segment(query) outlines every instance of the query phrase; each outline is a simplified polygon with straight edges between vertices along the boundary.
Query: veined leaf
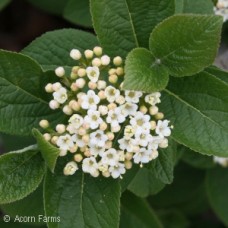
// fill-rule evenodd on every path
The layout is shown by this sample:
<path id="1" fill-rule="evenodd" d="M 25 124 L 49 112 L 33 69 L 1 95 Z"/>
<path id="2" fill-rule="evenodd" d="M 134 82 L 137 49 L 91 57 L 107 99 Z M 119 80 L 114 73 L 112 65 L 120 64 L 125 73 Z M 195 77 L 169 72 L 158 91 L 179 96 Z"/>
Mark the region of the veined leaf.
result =
<path id="1" fill-rule="evenodd" d="M 58 157 L 60 152 L 58 148 L 54 146 L 45 140 L 43 136 L 37 129 L 33 129 L 33 134 L 37 141 L 39 150 L 41 151 L 42 156 L 50 170 L 52 171 L 50 172 L 54 172 L 55 167 L 57 160 Z"/>
<path id="2" fill-rule="evenodd" d="M 220 16 L 190 15 L 176 15 L 169 18 L 160 23 L 152 32 L 150 38 L 150 48 L 156 59 L 158 59 L 160 63 L 168 68 L 170 74 L 177 77 L 188 76 L 195 74 L 212 64 L 216 56 L 218 47 L 219 46 L 221 29 L 224 20 Z"/>
<path id="3" fill-rule="evenodd" d="M 30 135 L 33 127 L 37 127 L 41 118 L 51 121 L 53 124 L 61 122 L 63 115 L 61 111 L 54 111 L 49 108 L 48 101 L 44 88 L 44 82 L 48 80 L 48 76 L 44 74 L 38 64 L 27 56 L 20 54 L 4 51 L 0 51 L 0 57 L 1 61 L 0 70 L 0 87 L 1 91 L 0 98 L 0 113 L 1 117 L 0 122 L 0 130 L 5 133 L 21 135 Z"/>
<path id="4" fill-rule="evenodd" d="M 0 203 L 2 204 L 9 203 L 14 201 L 19 200 L 25 197 L 36 189 L 42 181 L 45 170 L 45 164 L 42 159 L 40 154 L 39 154 L 36 146 L 31 146 L 21 150 L 17 151 L 8 153 L 0 156 L 0 165 L 1 169 L 0 178 Z"/>
<path id="5" fill-rule="evenodd" d="M 57 166 L 55 174 L 48 172 L 45 179 L 44 192 L 44 197 L 46 216 L 60 216 L 61 220 L 60 223 L 48 223 L 49 228 L 57 228 L 73 227 L 82 228 L 86 227 L 107 228 L 114 228 L 118 227 L 119 218 L 120 196 L 120 186 L 117 180 L 92 177 L 78 170 L 73 176 L 63 176 L 62 166 Z"/>
<path id="6" fill-rule="evenodd" d="M 63 29 L 61 30 L 57 30 L 52 32 L 48 32 L 43 35 L 35 40 L 24 49 L 22 53 L 31 57 L 37 61 L 41 65 L 44 70 L 53 70 L 59 66 L 68 67 L 72 68 L 78 62 L 70 58 L 70 51 L 75 48 L 83 52 L 84 50 L 89 49 L 94 49 L 92 48 L 98 45 L 96 37 L 92 34 L 78 30 L 72 29 Z"/>
<path id="7" fill-rule="evenodd" d="M 129 51 L 136 47 L 148 47 L 148 42 L 149 36 L 154 27 L 160 22 L 166 18 L 174 14 L 175 9 L 175 5 L 174 0 L 146 0 L 142 1 L 136 0 L 119 0 L 115 1 L 103 0 L 91 0 L 91 12 L 93 20 L 94 27 L 98 36 L 100 42 L 102 46 L 109 55 L 114 56 L 119 55 L 125 57 Z"/>
<path id="8" fill-rule="evenodd" d="M 162 95 L 162 101 L 160 107 L 168 120 L 169 118 L 174 126 L 172 134 L 173 139 L 197 152 L 204 154 L 222 156 L 228 156 L 228 88 L 226 83 L 216 77 L 216 73 L 214 70 L 214 75 L 206 72 L 202 72 L 197 75 L 190 77 L 186 77 L 179 79 L 172 78 L 167 88 Z"/>

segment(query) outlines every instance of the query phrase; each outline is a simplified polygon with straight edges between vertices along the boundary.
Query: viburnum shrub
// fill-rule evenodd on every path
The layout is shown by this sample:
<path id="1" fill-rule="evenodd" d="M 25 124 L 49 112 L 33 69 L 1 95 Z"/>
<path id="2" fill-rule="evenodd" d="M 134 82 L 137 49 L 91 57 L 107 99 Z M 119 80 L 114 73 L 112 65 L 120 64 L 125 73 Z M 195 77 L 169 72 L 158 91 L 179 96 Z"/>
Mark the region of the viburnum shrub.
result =
<path id="1" fill-rule="evenodd" d="M 216 188 L 227 174 L 227 169 L 215 165 L 216 162 L 227 168 L 228 146 L 227 115 L 227 72 L 212 65 L 216 56 L 220 41 L 220 36 L 224 18 L 213 14 L 221 14 L 221 2 L 214 6 L 211 0 L 203 1 L 146 0 L 142 1 L 128 0 L 91 0 L 90 5 L 77 1 L 86 13 L 91 12 L 93 27 L 95 34 L 74 29 L 65 29 L 49 32 L 36 39 L 19 53 L 0 50 L 0 129 L 3 133 L 21 136 L 32 136 L 37 140 L 35 144 L 20 150 L 7 153 L 0 157 L 0 202 L 2 211 L 15 217 L 15 210 L 24 204 L 28 204 L 27 213 L 34 209 L 30 201 L 42 204 L 39 208 L 43 217 L 39 222 L 47 223 L 50 228 L 87 227 L 106 228 L 127 227 L 131 228 L 146 227 L 170 227 L 166 219 L 174 215 L 175 227 L 182 212 L 189 213 L 179 193 L 186 186 L 196 195 L 185 196 L 191 201 L 206 198 L 196 194 L 207 189 L 208 201 L 218 216 L 227 226 L 227 200 L 222 201 L 217 196 L 227 194 L 227 187 Z M 78 13 L 73 19 L 69 5 L 62 15 L 73 21 L 78 21 Z M 174 185 L 164 186 L 173 182 L 174 169 L 176 165 Z M 141 198 L 157 194 L 147 201 Z M 183 180 L 183 185 L 175 184 L 179 179 Z M 90 26 L 90 16 L 84 24 Z M 155 213 L 150 207 L 149 202 L 155 209 Z M 42 7 L 48 3 L 41 2 Z M 67 1 L 68 6 L 72 1 Z"/>

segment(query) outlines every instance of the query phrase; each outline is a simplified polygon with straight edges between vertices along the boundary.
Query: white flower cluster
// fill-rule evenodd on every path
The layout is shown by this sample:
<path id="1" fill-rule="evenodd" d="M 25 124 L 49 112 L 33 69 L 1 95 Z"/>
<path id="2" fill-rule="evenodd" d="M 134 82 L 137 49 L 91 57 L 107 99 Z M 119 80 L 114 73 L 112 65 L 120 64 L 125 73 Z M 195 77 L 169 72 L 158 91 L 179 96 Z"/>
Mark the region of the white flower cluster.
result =
<path id="1" fill-rule="evenodd" d="M 224 167 L 228 167 L 228 157 L 222 157 L 214 156 L 213 158 L 215 163 L 217 163 L 222 166 Z"/>
<path id="2" fill-rule="evenodd" d="M 216 3 L 216 7 L 214 7 L 214 11 L 216 15 L 220 15 L 223 16 L 224 22 L 228 20 L 228 0 L 218 0 L 217 5 Z"/>
<path id="3" fill-rule="evenodd" d="M 126 172 L 126 169 L 130 169 L 133 163 L 142 165 L 149 162 L 158 156 L 158 148 L 166 148 L 168 145 L 167 137 L 170 136 L 171 132 L 168 120 L 163 120 L 164 116 L 158 109 L 157 104 L 161 102 L 160 99 L 161 94 L 158 91 L 150 94 L 144 94 L 138 91 L 125 91 L 121 90 L 124 72 L 122 58 L 118 56 L 111 60 L 109 56 L 102 54 L 103 50 L 99 47 L 96 47 L 92 50 L 86 50 L 83 55 L 79 50 L 74 49 L 70 52 L 70 56 L 79 63 L 72 68 L 71 75 L 67 76 L 63 67 L 58 67 L 55 72 L 58 77 L 60 77 L 60 81 L 53 84 L 47 84 L 45 88 L 47 93 L 52 93 L 53 97 L 49 104 L 51 109 L 56 109 L 61 108 L 65 114 L 69 116 L 68 124 L 57 124 L 55 131 L 51 130 L 47 120 L 41 120 L 40 126 L 50 132 L 43 135 L 45 139 L 60 149 L 60 156 L 64 156 L 68 154 L 73 154 L 71 161 L 65 165 L 64 172 L 65 175 L 72 175 L 80 168 L 86 173 L 96 177 L 101 174 L 105 177 L 117 178 Z"/>

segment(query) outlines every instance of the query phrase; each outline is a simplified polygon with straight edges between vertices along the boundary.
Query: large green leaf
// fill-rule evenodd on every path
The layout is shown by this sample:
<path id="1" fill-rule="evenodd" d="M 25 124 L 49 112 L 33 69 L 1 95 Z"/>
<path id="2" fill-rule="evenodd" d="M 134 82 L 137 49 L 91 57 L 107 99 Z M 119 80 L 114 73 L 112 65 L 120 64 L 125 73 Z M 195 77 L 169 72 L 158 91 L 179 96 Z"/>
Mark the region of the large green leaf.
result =
<path id="1" fill-rule="evenodd" d="M 174 0 L 146 0 L 142 1 L 136 0 L 119 0 L 115 1 L 105 0 L 91 0 L 91 10 L 93 21 L 94 27 L 98 36 L 99 40 L 101 44 L 104 48 L 106 52 L 112 56 L 121 55 L 119 56 L 125 57 L 129 51 L 136 47 L 148 47 L 148 42 L 149 36 L 151 32 L 156 25 L 167 17 L 174 14 L 175 8 Z"/>
<path id="2" fill-rule="evenodd" d="M 90 13 L 89 4 L 89 0 L 69 0 L 64 8 L 63 17 L 69 21 L 76 24 L 88 27 L 92 27 L 92 21 Z"/>
<path id="3" fill-rule="evenodd" d="M 55 175 L 48 172 L 45 179 L 44 192 L 45 211 L 47 216 L 60 216 L 61 219 L 61 223 L 48 223 L 49 228 L 59 228 L 72 227 L 83 228 L 87 227 L 106 228 L 114 228 L 118 227 L 119 218 L 120 196 L 120 186 L 117 180 L 101 178 L 94 178 L 78 170 L 73 176 L 64 176 L 62 171 L 63 167 L 59 164 L 57 165 Z"/>
<path id="4" fill-rule="evenodd" d="M 54 146 L 45 140 L 43 136 L 37 129 L 33 129 L 33 134 L 37 141 L 39 150 L 41 151 L 42 156 L 50 170 L 52 171 L 50 172 L 54 172 L 55 167 L 57 160 L 58 157 L 60 152 L 58 148 Z"/>
<path id="5" fill-rule="evenodd" d="M 154 57 L 151 52 L 146 49 L 142 48 L 136 48 L 128 54 L 126 61 L 125 70 L 125 77 L 124 84 L 123 88 L 125 89 L 148 92 L 154 92 L 159 91 L 163 89 L 167 86 L 169 78 L 169 75 L 167 70 L 165 66 L 159 64 Z"/>
<path id="6" fill-rule="evenodd" d="M 49 79 L 48 75 L 44 74 L 39 66 L 30 58 L 21 54 L 4 51 L 0 51 L 0 57 L 1 61 L 0 70 L 0 87 L 1 91 L 0 98 L 0 131 L 11 134 L 24 135 L 30 135 L 32 128 L 38 126 L 41 119 L 47 119 L 55 124 L 61 121 L 63 115 L 61 111 L 54 111 L 49 108 L 48 99 L 44 90 L 45 82 Z"/>
<path id="7" fill-rule="evenodd" d="M 31 219 L 23 224 L 40 225 L 44 224 L 44 222 L 42 218 L 42 215 L 44 215 L 43 198 L 43 192 L 42 185 L 40 185 L 36 190 L 25 198 L 21 200 L 8 204 L 1 205 L 0 207 L 4 214 L 8 215 L 12 218 L 18 218 L 19 216 L 26 217 L 35 217 L 35 219 Z"/>
<path id="8" fill-rule="evenodd" d="M 227 214 L 228 208 L 228 199 L 227 195 L 228 191 L 228 170 L 227 168 L 217 167 L 217 168 L 209 170 L 207 173 L 206 183 L 208 196 L 209 201 L 214 211 L 221 220 L 228 226 L 228 218 Z"/>
<path id="9" fill-rule="evenodd" d="M 220 40 L 220 36 L 223 19 L 219 16 L 209 16 L 193 15 L 177 15 L 170 17 L 159 24 L 152 32 L 150 38 L 150 49 L 158 61 L 168 68 L 170 74 L 179 77 L 192 75 L 199 72 L 208 66 L 212 64 L 215 59 Z"/>
<path id="10" fill-rule="evenodd" d="M 19 200 L 25 197 L 36 189 L 42 181 L 45 170 L 45 164 L 41 156 L 38 152 L 36 146 L 31 146 L 22 150 L 9 153 L 5 154 L 0 157 L 0 165 L 1 169 L 0 178 L 0 203 L 2 204 L 9 203 L 14 201 Z"/>
<path id="11" fill-rule="evenodd" d="M 157 194 L 160 190 L 164 188 L 165 184 L 160 181 L 160 180 L 156 178 L 152 170 L 145 168 L 141 168 L 135 176 L 133 180 L 131 182 L 128 187 L 128 189 L 136 195 L 140 197 L 146 197 L 150 195 Z"/>
<path id="12" fill-rule="evenodd" d="M 169 141 L 169 146 L 165 149 L 159 149 L 159 154 L 158 158 L 157 158 L 150 163 L 148 165 L 148 169 L 150 169 L 153 173 L 155 177 L 165 184 L 169 184 L 172 183 L 173 179 L 173 175 L 174 167 L 176 163 L 177 159 L 177 153 L 176 155 L 177 148 L 177 144 L 172 140 Z"/>
<path id="13" fill-rule="evenodd" d="M 216 71 L 213 75 L 206 72 L 202 72 L 197 75 L 190 77 L 178 78 L 173 78 L 171 79 L 167 89 L 163 93 L 161 105 L 160 104 L 161 111 L 165 113 L 166 118 L 171 120 L 171 122 L 174 126 L 172 137 L 181 144 L 185 145 L 193 150 L 204 154 L 222 156 L 227 156 L 228 154 L 228 87 L 226 83 L 216 77 Z"/>
<path id="14" fill-rule="evenodd" d="M 22 52 L 23 53 L 31 57 L 37 61 L 41 65 L 44 70 L 53 70 L 59 66 L 71 67 L 76 65 L 76 61 L 70 58 L 70 51 L 75 48 L 81 51 L 88 49 L 94 49 L 92 48 L 98 45 L 96 37 L 92 34 L 85 32 L 73 29 L 63 29 L 61 30 L 57 30 L 52 32 L 48 32 L 43 35 L 35 40 L 25 48 Z"/>
<path id="15" fill-rule="evenodd" d="M 122 209 L 121 212 L 120 228 L 128 228 L 126 227 L 133 228 L 163 228 L 163 226 L 159 220 L 155 212 L 145 200 L 135 196 L 131 193 L 127 192 L 122 195 L 121 202 Z"/>

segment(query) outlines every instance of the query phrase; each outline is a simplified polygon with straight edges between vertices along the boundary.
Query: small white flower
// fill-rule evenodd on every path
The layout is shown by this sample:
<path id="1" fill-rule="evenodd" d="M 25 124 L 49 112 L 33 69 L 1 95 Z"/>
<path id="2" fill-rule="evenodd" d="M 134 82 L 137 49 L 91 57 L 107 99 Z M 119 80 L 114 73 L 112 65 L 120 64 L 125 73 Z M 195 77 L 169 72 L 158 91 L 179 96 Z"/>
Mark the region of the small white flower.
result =
<path id="1" fill-rule="evenodd" d="M 107 99 L 110 103 L 114 102 L 118 97 L 120 95 L 120 91 L 112 86 L 107 86 L 109 87 L 106 87 L 105 91 L 105 95 Z"/>
<path id="2" fill-rule="evenodd" d="M 84 109 L 91 109 L 96 110 L 97 108 L 97 104 L 100 102 L 100 98 L 96 95 L 94 91 L 90 90 L 86 93 L 88 94 L 83 95 L 80 97 L 82 101 L 81 106 Z"/>
<path id="3" fill-rule="evenodd" d="M 138 105 L 134 104 L 135 103 L 126 102 L 126 103 L 120 106 L 122 112 L 125 117 L 129 115 L 133 116 L 133 114 L 134 116 L 138 108 Z"/>
<path id="4" fill-rule="evenodd" d="M 110 172 L 112 177 L 115 179 L 119 177 L 126 172 L 126 170 L 124 164 L 120 163 L 118 163 L 118 164 L 114 166 L 110 166 L 109 171 Z"/>
<path id="5" fill-rule="evenodd" d="M 85 123 L 89 125 L 91 129 L 95 129 L 99 127 L 98 126 L 104 121 L 100 118 L 100 113 L 99 111 L 89 110 L 88 110 L 87 114 L 84 119 Z"/>
<path id="6" fill-rule="evenodd" d="M 78 134 L 74 134 L 72 137 L 73 141 L 75 142 L 77 146 L 81 148 L 85 146 L 86 145 L 83 139 L 83 136 Z"/>
<path id="7" fill-rule="evenodd" d="M 135 137 L 136 141 L 138 141 L 140 146 L 145 147 L 147 146 L 150 141 L 152 141 L 152 135 L 151 135 L 146 131 L 145 130 L 141 132 L 136 132 Z"/>
<path id="8" fill-rule="evenodd" d="M 103 131 L 99 130 L 96 131 L 90 134 L 90 147 L 93 146 L 97 145 L 99 147 L 104 147 L 105 145 L 105 143 L 108 139 L 107 135 L 105 135 Z"/>
<path id="9" fill-rule="evenodd" d="M 77 49 L 72 49 L 70 53 L 70 57 L 75 60 L 79 60 L 80 59 L 82 55 L 80 51 Z"/>
<path id="10" fill-rule="evenodd" d="M 127 125 L 124 130 L 124 138 L 128 139 L 132 137 L 135 133 L 135 129 L 130 125 Z"/>
<path id="11" fill-rule="evenodd" d="M 113 166 L 117 165 L 119 160 L 119 156 L 117 152 L 114 148 L 110 148 L 109 150 L 105 151 L 102 155 L 102 160 L 101 160 L 103 164 L 107 164 L 108 165 Z"/>
<path id="12" fill-rule="evenodd" d="M 125 117 L 122 113 L 120 108 L 116 108 L 114 109 L 109 111 L 108 114 L 108 115 L 106 119 L 107 123 L 110 123 L 111 127 L 114 128 L 119 126 L 119 124 L 124 122 L 125 121 Z"/>
<path id="13" fill-rule="evenodd" d="M 129 138 L 123 138 L 118 140 L 119 146 L 120 149 L 122 150 L 126 150 L 128 152 L 133 152 L 134 146 L 138 144 L 137 143 L 135 139 Z"/>
<path id="14" fill-rule="evenodd" d="M 155 130 L 156 134 L 157 134 L 161 137 L 165 137 L 170 136 L 171 132 L 170 127 L 168 126 L 170 121 L 166 120 L 161 121 L 160 119 L 158 122 Z"/>
<path id="15" fill-rule="evenodd" d="M 132 119 L 131 118 L 130 123 L 134 128 L 135 126 L 135 128 L 137 132 L 141 132 L 145 130 L 149 131 L 150 129 L 150 117 L 149 115 L 145 115 L 141 112 L 136 112 L 136 113 Z"/>
<path id="16" fill-rule="evenodd" d="M 60 89 L 53 93 L 54 101 L 55 99 L 58 103 L 62 104 L 66 101 L 68 97 L 67 94 L 67 90 L 65 88 L 61 87 Z"/>
<path id="17" fill-rule="evenodd" d="M 139 98 L 142 96 L 142 92 L 136 91 L 131 91 L 127 90 L 126 92 L 125 90 L 125 98 L 127 102 L 137 103 L 139 102 Z"/>
<path id="18" fill-rule="evenodd" d="M 69 120 L 69 124 L 70 123 L 67 127 L 67 129 L 71 135 L 72 134 L 77 133 L 78 129 L 82 126 L 83 122 L 83 118 L 79 115 L 78 114 L 74 114 L 74 116 L 73 114 Z"/>
<path id="19" fill-rule="evenodd" d="M 87 75 L 90 80 L 90 81 L 95 82 L 97 82 L 100 74 L 99 68 L 96 66 L 92 67 L 87 67 L 86 70 Z"/>
<path id="20" fill-rule="evenodd" d="M 147 148 L 140 148 L 139 152 L 135 153 L 134 157 L 133 155 L 134 163 L 138 164 L 141 163 L 148 163 L 150 160 L 151 151 L 147 150 L 145 149 Z"/>
<path id="21" fill-rule="evenodd" d="M 159 145 L 162 141 L 163 139 L 163 137 L 157 136 L 152 136 L 152 137 L 148 145 L 148 149 L 151 150 L 157 150 L 159 146 Z"/>
<path id="22" fill-rule="evenodd" d="M 105 66 L 109 64 L 110 62 L 110 57 L 106 55 L 103 55 L 101 58 L 101 64 Z"/>
<path id="23" fill-rule="evenodd" d="M 102 156 L 105 150 L 105 147 L 101 147 L 97 145 L 91 145 L 90 150 L 91 155 L 95 156 L 96 157 L 98 155 Z"/>
<path id="24" fill-rule="evenodd" d="M 145 102 L 146 102 L 152 105 L 152 106 L 156 105 L 156 104 L 161 102 L 160 98 L 161 94 L 160 92 L 156 92 L 145 96 Z"/>
<path id="25" fill-rule="evenodd" d="M 108 109 L 107 106 L 102 105 L 100 106 L 99 106 L 98 110 L 101 114 L 102 115 L 106 115 L 108 113 Z"/>
<path id="26" fill-rule="evenodd" d="M 78 170 L 78 166 L 76 162 L 72 161 L 70 162 L 68 162 L 64 168 L 64 175 L 72 175 Z"/>
<path id="27" fill-rule="evenodd" d="M 95 158 L 93 157 L 88 157 L 90 158 L 85 158 L 82 163 L 82 170 L 86 173 L 90 173 L 90 176 L 91 174 L 94 178 L 95 177 L 99 176 L 99 172 L 98 170 L 99 166 Z"/>
<path id="28" fill-rule="evenodd" d="M 68 134 L 67 134 L 63 136 L 59 136 L 56 145 L 57 143 L 57 145 L 61 150 L 65 150 L 66 151 L 70 149 L 70 148 L 74 146 L 74 143 L 72 137 Z"/>

